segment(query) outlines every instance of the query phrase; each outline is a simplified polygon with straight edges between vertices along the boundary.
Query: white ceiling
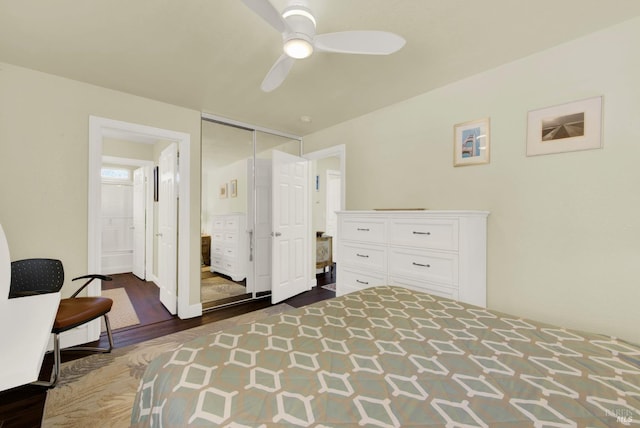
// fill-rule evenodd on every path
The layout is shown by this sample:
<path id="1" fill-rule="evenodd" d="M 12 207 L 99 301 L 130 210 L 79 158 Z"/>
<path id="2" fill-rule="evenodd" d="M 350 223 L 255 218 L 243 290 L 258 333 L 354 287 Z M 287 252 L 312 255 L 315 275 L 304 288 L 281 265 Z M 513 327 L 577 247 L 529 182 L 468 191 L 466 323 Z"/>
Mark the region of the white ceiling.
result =
<path id="1" fill-rule="evenodd" d="M 640 15 L 639 0 L 308 0 L 318 22 L 317 33 L 351 30 L 383 30 L 397 33 L 408 41 L 402 50 L 390 56 L 368 56 L 319 53 L 297 62 L 282 86 L 271 93 L 263 93 L 259 88 L 264 76 L 281 53 L 281 36 L 238 0 L 0 0 L 0 62 L 5 62 L 277 130 L 304 135 L 428 91 L 432 89 Z M 286 4 L 286 0 L 272 0 L 280 11 Z M 311 116 L 312 123 L 301 122 L 300 116 Z"/>

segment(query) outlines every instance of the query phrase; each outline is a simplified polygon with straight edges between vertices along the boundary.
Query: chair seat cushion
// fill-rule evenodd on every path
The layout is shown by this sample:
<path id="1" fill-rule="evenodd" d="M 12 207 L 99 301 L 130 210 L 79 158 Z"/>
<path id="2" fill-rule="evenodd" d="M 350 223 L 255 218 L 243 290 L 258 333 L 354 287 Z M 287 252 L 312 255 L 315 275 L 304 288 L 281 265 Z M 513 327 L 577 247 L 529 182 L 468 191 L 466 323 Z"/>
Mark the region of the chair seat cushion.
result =
<path id="1" fill-rule="evenodd" d="M 102 316 L 110 311 L 113 303 L 112 299 L 101 297 L 77 297 L 75 298 L 61 299 L 52 330 L 53 333 L 59 333 L 70 329 Z"/>

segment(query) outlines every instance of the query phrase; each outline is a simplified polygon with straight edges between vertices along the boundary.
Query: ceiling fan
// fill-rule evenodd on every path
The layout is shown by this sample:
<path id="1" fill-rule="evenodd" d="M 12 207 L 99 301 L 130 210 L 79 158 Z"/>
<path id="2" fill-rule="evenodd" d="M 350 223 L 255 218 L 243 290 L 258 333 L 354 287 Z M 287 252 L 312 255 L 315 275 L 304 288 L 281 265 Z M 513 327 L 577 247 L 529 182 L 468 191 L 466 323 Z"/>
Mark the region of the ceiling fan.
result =
<path id="1" fill-rule="evenodd" d="M 282 34 L 284 52 L 277 60 L 267 74 L 261 85 L 261 89 L 266 92 L 270 92 L 280 86 L 288 74 L 296 59 L 308 58 L 314 51 L 352 54 L 385 55 L 391 54 L 402 48 L 405 43 L 405 39 L 393 33 L 381 31 L 348 31 L 320 34 L 315 34 L 316 20 L 305 0 L 292 0 L 281 15 L 268 0 L 242 0 L 244 4 L 274 28 Z"/>

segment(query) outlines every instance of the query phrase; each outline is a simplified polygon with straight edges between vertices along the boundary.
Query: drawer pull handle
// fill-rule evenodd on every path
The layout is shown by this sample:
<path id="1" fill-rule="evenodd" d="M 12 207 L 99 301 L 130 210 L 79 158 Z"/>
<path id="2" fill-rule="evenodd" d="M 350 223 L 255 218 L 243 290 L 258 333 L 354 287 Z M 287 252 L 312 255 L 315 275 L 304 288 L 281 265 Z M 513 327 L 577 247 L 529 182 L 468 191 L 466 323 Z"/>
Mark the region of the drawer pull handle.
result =
<path id="1" fill-rule="evenodd" d="M 357 231 L 365 231 L 367 232 L 371 230 L 368 228 L 357 228 Z"/>
<path id="2" fill-rule="evenodd" d="M 369 283 L 365 281 L 357 280 L 355 281 L 361 284 L 368 285 Z"/>
<path id="3" fill-rule="evenodd" d="M 357 257 L 365 258 L 369 258 L 369 255 L 356 253 Z"/>
<path id="4" fill-rule="evenodd" d="M 414 266 L 425 267 L 430 268 L 430 265 L 428 264 L 422 264 L 414 262 L 412 263 Z"/>
<path id="5" fill-rule="evenodd" d="M 431 233 L 429 232 L 423 232 L 417 231 L 413 231 L 413 234 L 416 235 L 431 235 Z"/>

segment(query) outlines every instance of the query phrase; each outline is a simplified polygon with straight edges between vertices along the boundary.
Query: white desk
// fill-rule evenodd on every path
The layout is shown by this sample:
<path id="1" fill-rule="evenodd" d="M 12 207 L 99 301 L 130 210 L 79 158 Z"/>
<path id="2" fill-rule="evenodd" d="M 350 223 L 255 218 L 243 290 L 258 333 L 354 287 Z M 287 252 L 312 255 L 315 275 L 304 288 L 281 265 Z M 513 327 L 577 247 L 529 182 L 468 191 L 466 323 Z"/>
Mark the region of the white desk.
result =
<path id="1" fill-rule="evenodd" d="M 12 299 L 0 299 L 0 391 L 23 385 L 37 380 L 49 341 L 53 324 L 59 303 L 61 293 L 52 293 Z"/>
<path id="2" fill-rule="evenodd" d="M 8 299 L 11 278 L 10 255 L 4 230 L 0 224 L 0 391 L 26 384 L 37 380 L 49 341 L 53 324 L 60 300 L 60 293 L 45 294 L 12 299 Z"/>

